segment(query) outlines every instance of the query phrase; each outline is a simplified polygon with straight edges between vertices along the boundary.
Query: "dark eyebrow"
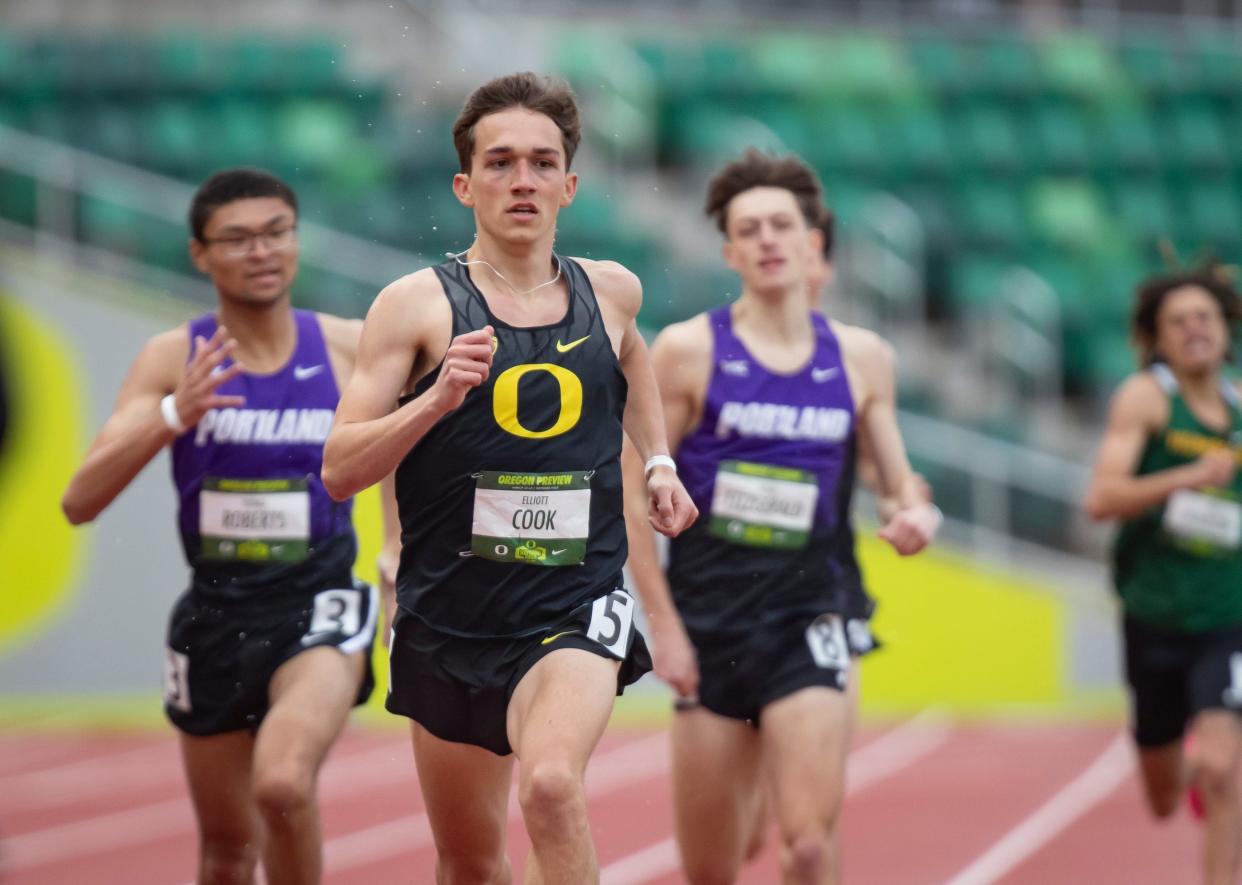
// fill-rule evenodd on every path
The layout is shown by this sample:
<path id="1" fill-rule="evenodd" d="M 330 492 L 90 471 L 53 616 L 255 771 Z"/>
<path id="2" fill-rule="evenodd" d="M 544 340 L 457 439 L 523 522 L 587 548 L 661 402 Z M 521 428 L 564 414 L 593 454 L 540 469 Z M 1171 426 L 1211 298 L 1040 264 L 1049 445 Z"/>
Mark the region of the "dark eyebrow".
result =
<path id="1" fill-rule="evenodd" d="M 514 153 L 513 147 L 501 145 L 484 150 L 484 155 L 487 156 Z M 537 147 L 532 149 L 532 153 L 538 155 L 543 156 L 548 155 L 559 156 L 560 152 L 557 148 L 551 147 Z"/>
<path id="2" fill-rule="evenodd" d="M 251 229 L 239 224 L 233 224 L 221 228 L 218 234 L 233 233 L 252 233 Z M 273 225 L 283 220 L 287 220 L 290 216 L 290 212 L 283 212 L 272 217 L 266 222 L 260 225 L 260 230 L 269 228 Z"/>

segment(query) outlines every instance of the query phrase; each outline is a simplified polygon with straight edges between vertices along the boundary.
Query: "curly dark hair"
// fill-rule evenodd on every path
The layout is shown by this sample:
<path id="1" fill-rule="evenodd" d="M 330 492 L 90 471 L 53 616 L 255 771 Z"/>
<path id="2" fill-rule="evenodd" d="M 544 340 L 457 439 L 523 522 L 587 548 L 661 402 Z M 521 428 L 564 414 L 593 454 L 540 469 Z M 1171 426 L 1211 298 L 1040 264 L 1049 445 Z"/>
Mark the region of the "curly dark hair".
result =
<path id="1" fill-rule="evenodd" d="M 1236 326 L 1242 321 L 1242 296 L 1234 285 L 1232 270 L 1219 264 L 1208 264 L 1199 267 L 1165 272 L 1148 277 L 1137 285 L 1131 320 L 1131 338 L 1138 352 L 1141 366 L 1148 366 L 1161 360 L 1155 345 L 1157 334 L 1157 317 L 1166 297 L 1175 290 L 1186 287 L 1198 287 L 1208 292 L 1219 305 L 1230 337 L 1229 359 L 1233 358 L 1232 342 Z"/>
<path id="2" fill-rule="evenodd" d="M 786 189 L 793 194 L 808 226 L 821 228 L 831 241 L 831 215 L 822 203 L 822 188 L 817 175 L 806 162 L 793 155 L 778 157 L 749 147 L 741 159 L 730 162 L 718 171 L 710 181 L 704 209 L 706 215 L 714 219 L 721 233 L 726 233 L 728 205 L 739 194 L 754 187 L 772 187 Z M 828 227 L 820 226 L 826 219 Z"/>

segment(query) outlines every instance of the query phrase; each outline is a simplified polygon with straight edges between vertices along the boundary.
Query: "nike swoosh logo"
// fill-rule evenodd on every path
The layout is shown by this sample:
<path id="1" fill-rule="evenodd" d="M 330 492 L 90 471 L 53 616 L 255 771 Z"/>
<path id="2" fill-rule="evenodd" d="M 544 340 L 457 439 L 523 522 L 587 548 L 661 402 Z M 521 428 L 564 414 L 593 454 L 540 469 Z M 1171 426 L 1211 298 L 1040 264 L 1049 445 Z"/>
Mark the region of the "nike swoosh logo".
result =
<path id="1" fill-rule="evenodd" d="M 318 364 L 311 367 L 295 366 L 294 371 L 295 379 L 301 381 L 306 380 L 319 374 L 324 370 L 324 364 Z"/>
<path id="2" fill-rule="evenodd" d="M 568 548 L 563 548 L 559 549 L 551 549 L 550 554 L 554 556 L 563 553 Z"/>
<path id="3" fill-rule="evenodd" d="M 546 637 L 541 641 L 541 645 L 550 645 L 558 639 L 564 636 L 574 634 L 578 632 L 575 628 L 557 633 L 553 635 Z"/>
<path id="4" fill-rule="evenodd" d="M 811 373 L 813 381 L 818 383 L 822 383 L 836 376 L 840 370 L 836 367 L 829 367 L 822 369 L 812 368 Z"/>
<path id="5" fill-rule="evenodd" d="M 556 343 L 556 348 L 559 353 L 565 353 L 580 345 L 590 338 L 589 333 L 588 335 L 564 345 L 559 339 Z"/>

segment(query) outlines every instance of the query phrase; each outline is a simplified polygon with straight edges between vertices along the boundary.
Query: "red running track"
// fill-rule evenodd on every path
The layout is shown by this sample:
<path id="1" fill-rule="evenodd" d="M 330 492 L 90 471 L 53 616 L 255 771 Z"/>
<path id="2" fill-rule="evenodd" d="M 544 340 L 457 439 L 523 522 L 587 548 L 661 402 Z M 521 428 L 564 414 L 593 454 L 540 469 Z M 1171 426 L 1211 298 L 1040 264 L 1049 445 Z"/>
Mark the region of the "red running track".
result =
<path id="1" fill-rule="evenodd" d="M 1151 821 L 1142 809 L 1131 748 L 1114 728 L 1102 726 L 965 726 L 922 715 L 901 723 L 862 729 L 853 750 L 843 824 L 844 882 L 871 885 L 977 885 L 992 882 L 1032 885 L 1083 882 L 1163 885 L 1196 880 L 1199 830 L 1184 811 L 1162 826 Z M 185 885 L 193 875 L 196 836 L 171 733 L 76 735 L 23 733 L 0 737 L 0 880 L 9 885 L 91 882 L 103 885 Z M 354 729 L 335 748 L 321 778 L 327 883 L 432 883 L 433 852 L 407 742 L 400 731 Z M 667 734 L 615 729 L 606 736 L 588 771 L 588 796 L 605 885 L 680 882 L 672 840 Z M 774 833 L 764 851 L 739 880 L 746 885 L 780 882 Z M 527 849 L 516 804 L 511 804 L 509 843 L 515 872 L 520 871 Z"/>

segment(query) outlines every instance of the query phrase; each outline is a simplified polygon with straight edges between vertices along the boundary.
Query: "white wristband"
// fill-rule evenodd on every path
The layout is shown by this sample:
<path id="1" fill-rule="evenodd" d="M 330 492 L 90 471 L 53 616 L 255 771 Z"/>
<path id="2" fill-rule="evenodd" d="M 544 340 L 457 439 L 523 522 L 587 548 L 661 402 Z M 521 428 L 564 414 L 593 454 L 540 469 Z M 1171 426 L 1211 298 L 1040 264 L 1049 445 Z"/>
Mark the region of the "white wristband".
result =
<path id="1" fill-rule="evenodd" d="M 676 464 L 672 457 L 665 455 L 656 455 L 647 460 L 644 470 L 645 476 L 649 476 L 651 472 L 655 467 L 664 466 L 669 468 L 676 472 Z"/>
<path id="2" fill-rule="evenodd" d="M 187 428 L 182 423 L 177 410 L 175 396 L 174 394 L 169 394 L 160 401 L 160 410 L 164 421 L 170 430 L 179 435 L 185 432 Z"/>

